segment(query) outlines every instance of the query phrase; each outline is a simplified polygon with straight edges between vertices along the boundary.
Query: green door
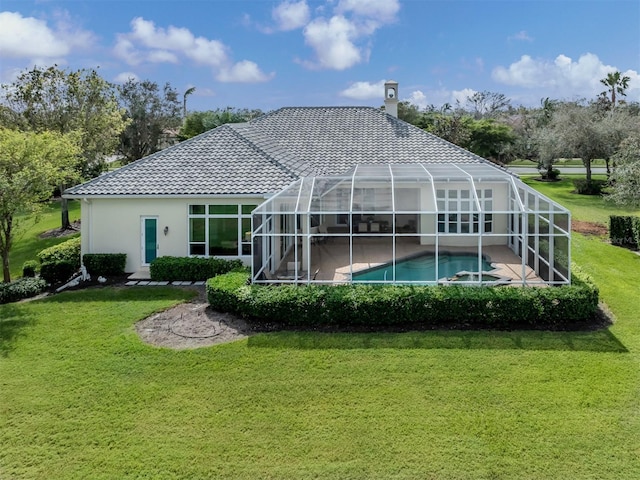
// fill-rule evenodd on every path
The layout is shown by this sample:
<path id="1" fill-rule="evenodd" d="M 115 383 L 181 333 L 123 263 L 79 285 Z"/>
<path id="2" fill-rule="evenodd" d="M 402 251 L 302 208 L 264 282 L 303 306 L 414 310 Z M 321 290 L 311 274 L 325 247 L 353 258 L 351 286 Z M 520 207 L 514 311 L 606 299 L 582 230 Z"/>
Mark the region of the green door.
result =
<path id="1" fill-rule="evenodd" d="M 150 264 L 157 256 L 157 218 L 143 218 L 143 263 L 146 265 Z"/>

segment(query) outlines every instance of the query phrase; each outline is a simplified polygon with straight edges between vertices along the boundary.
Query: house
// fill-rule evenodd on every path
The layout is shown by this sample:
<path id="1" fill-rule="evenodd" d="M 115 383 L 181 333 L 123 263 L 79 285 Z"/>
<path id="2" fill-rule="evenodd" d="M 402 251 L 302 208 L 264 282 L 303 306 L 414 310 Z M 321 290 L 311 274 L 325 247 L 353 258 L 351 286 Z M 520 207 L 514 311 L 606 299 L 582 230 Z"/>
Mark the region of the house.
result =
<path id="1" fill-rule="evenodd" d="M 385 83 L 385 110 L 368 107 L 285 107 L 245 123 L 224 125 L 67 190 L 64 196 L 82 201 L 82 253 L 127 253 L 127 272 L 141 272 L 158 256 L 211 256 L 241 259 L 252 268 L 254 282 L 328 283 L 358 281 L 414 282 L 510 282 L 522 284 L 562 284 L 570 282 L 570 213 L 501 167 L 396 118 L 398 83 Z M 428 272 L 425 277 L 405 277 L 402 269 Z"/>

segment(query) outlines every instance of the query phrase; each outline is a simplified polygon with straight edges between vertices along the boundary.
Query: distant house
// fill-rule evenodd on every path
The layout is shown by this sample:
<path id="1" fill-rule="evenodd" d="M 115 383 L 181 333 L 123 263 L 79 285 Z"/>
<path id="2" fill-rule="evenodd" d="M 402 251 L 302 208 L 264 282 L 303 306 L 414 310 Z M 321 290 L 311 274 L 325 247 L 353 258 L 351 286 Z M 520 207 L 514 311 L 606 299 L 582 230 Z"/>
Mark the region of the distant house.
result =
<path id="1" fill-rule="evenodd" d="M 385 111 L 368 107 L 285 107 L 245 123 L 224 125 L 67 190 L 64 196 L 82 201 L 82 253 L 127 253 L 127 272 L 142 272 L 158 255 L 239 258 L 252 267 L 254 282 L 340 282 L 361 281 L 418 283 L 505 281 L 526 284 L 544 283 L 561 284 L 570 282 L 570 212 L 524 184 L 517 177 L 486 160 L 396 118 L 398 83 L 385 83 Z M 403 272 L 408 269 L 420 270 L 424 275 L 409 279 Z M 471 258 L 471 265 L 457 263 L 459 256 Z"/>

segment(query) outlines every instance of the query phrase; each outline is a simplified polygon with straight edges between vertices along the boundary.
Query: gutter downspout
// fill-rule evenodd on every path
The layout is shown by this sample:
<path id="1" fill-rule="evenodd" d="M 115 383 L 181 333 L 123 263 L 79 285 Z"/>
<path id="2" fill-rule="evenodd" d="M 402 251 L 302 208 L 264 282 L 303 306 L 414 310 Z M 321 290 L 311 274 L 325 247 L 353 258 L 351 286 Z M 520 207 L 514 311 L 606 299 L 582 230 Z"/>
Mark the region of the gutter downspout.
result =
<path id="1" fill-rule="evenodd" d="M 84 229 L 87 235 L 86 242 L 86 246 L 89 251 L 81 252 L 81 264 L 82 262 L 82 256 L 86 253 L 93 253 L 93 246 L 92 223 L 92 202 L 89 198 L 85 197 L 83 199 L 84 204 L 87 206 L 86 219 L 87 227 L 88 228 Z"/>

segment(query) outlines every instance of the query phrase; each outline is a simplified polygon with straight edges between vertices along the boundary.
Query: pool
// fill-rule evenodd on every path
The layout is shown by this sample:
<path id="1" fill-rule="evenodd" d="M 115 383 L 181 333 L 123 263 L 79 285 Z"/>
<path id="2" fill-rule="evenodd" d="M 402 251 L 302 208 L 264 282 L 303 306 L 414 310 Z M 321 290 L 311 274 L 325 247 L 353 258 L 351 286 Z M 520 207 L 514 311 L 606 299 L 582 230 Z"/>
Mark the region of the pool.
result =
<path id="1" fill-rule="evenodd" d="M 436 278 L 436 258 L 434 253 L 428 253 L 397 261 L 395 282 L 417 282 L 434 283 L 439 279 L 453 277 L 459 272 L 478 272 L 478 255 L 468 253 L 440 253 L 439 258 L 439 266 Z M 393 281 L 393 264 L 387 264 L 352 273 L 352 282 L 376 282 Z M 479 271 L 487 272 L 494 268 L 483 255 Z"/>

